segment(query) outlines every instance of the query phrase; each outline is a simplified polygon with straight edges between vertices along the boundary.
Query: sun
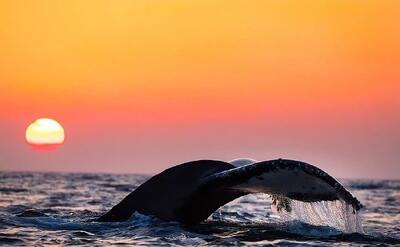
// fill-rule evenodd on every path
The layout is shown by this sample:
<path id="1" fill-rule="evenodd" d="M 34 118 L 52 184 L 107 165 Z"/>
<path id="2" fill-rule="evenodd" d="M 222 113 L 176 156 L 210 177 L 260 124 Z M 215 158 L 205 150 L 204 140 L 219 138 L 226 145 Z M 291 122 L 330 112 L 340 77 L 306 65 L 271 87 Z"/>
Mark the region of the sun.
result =
<path id="1" fill-rule="evenodd" d="M 53 119 L 47 118 L 39 118 L 29 125 L 26 130 L 25 134 L 25 138 L 27 142 L 36 148 L 47 150 L 51 150 L 64 143 L 65 136 L 64 129 L 60 123 Z"/>

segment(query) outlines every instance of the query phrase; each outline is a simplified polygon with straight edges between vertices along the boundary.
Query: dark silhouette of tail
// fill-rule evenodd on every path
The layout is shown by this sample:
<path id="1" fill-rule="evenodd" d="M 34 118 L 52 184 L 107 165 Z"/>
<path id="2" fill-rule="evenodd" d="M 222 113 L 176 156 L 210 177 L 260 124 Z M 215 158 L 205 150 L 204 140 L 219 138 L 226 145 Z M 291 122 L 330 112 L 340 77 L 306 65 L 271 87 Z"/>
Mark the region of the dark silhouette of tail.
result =
<path id="1" fill-rule="evenodd" d="M 227 203 L 237 198 L 250 193 L 266 193 L 272 195 L 276 203 L 283 205 L 286 210 L 290 210 L 289 199 L 298 200 L 308 202 L 342 200 L 353 207 L 354 212 L 362 208 L 362 204 L 336 180 L 320 169 L 304 162 L 280 159 L 255 163 L 238 167 L 222 161 L 202 160 L 185 163 L 168 169 L 161 173 L 154 176 L 141 185 L 105 214 L 98 219 L 98 221 L 121 221 L 127 219 L 136 211 L 142 214 L 152 215 L 164 220 L 175 221 L 187 224 L 195 224 L 206 219 L 217 209 Z"/>
<path id="2" fill-rule="evenodd" d="M 153 215 L 164 220 L 181 221 L 191 218 L 191 215 L 186 215 L 183 209 L 192 196 L 199 187 L 204 178 L 216 173 L 226 170 L 234 168 L 234 166 L 226 162 L 209 160 L 200 160 L 182 164 L 177 166 L 172 167 L 152 177 L 132 192 L 108 212 L 98 219 L 100 221 L 120 221 L 128 219 L 137 210 L 140 214 Z"/>

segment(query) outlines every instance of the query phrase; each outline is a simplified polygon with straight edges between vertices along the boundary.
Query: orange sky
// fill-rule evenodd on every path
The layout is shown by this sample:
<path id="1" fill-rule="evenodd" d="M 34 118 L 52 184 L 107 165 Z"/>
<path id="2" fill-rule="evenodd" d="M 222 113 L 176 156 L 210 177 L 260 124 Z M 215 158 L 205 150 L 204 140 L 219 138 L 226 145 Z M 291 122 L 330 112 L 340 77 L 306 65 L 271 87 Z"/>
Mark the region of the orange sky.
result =
<path id="1" fill-rule="evenodd" d="M 201 158 L 210 158 L 226 160 L 244 156 L 260 159 L 284 158 L 301 159 L 319 166 L 336 176 L 347 177 L 377 177 L 400 178 L 399 152 L 400 140 L 400 1 L 310 1 L 121 1 L 30 1 L 6 0 L 0 3 L 0 170 L 38 170 L 108 172 L 157 172 L 175 163 Z M 42 116 L 53 117 L 62 123 L 66 132 L 66 144 L 55 152 L 43 153 L 35 152 L 23 142 L 24 131 L 29 123 Z"/>

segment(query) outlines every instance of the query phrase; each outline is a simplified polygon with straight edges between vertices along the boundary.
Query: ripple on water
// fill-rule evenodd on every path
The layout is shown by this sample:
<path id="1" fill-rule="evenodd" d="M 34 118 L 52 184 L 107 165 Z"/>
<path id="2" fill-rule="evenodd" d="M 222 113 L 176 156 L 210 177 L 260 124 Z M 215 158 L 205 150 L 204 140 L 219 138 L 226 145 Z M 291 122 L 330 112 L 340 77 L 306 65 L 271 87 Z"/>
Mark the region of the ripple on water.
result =
<path id="1" fill-rule="evenodd" d="M 371 244 L 400 244 L 399 226 L 400 222 L 400 182 L 380 180 L 347 180 L 343 182 L 367 207 L 362 213 L 364 233 L 359 230 L 358 216 L 353 214 L 339 202 L 309 204 L 293 201 L 291 213 L 285 215 L 271 210 L 271 199 L 267 196 L 258 194 L 242 197 L 217 210 L 207 221 L 195 226 L 183 226 L 173 222 L 165 222 L 152 217 L 135 213 L 128 222 L 102 223 L 88 221 L 97 217 L 123 198 L 132 190 L 148 178 L 142 175 L 80 174 L 45 173 L 12 173 L 0 172 L 0 245 L 66 245 L 70 244 L 103 246 L 127 244 L 132 245 L 148 245 L 152 246 L 169 245 L 191 246 L 196 245 L 240 245 L 244 244 L 265 245 L 271 244 L 282 245 L 314 245 L 319 246 Z M 16 215 L 25 212 L 32 212 L 26 217 L 17 217 Z M 35 212 L 42 213 L 37 216 Z"/>

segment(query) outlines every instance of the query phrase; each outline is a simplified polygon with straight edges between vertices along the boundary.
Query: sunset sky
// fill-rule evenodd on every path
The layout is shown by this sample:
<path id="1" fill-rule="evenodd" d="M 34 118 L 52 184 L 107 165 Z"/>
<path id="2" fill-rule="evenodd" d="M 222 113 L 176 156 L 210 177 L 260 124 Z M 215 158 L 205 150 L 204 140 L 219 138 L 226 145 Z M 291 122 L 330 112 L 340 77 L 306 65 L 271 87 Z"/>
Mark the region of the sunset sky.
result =
<path id="1" fill-rule="evenodd" d="M 156 1 L 101 1 L 5 0 L 0 2 L 0 170 L 142 173 L 156 173 L 172 165 L 196 159 L 210 159 L 229 160 L 240 157 L 249 157 L 260 160 L 279 158 L 299 159 L 318 166 L 336 177 L 400 178 L 400 1 L 337 0 L 327 1 L 302 0 L 238 1 Z M 50 117 L 60 122 L 65 130 L 65 143 L 56 150 L 43 152 L 34 149 L 25 142 L 25 128 L 39 117 Z"/>

